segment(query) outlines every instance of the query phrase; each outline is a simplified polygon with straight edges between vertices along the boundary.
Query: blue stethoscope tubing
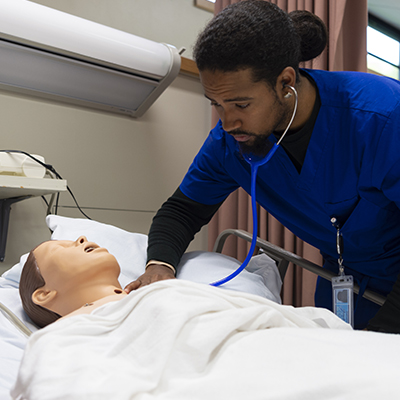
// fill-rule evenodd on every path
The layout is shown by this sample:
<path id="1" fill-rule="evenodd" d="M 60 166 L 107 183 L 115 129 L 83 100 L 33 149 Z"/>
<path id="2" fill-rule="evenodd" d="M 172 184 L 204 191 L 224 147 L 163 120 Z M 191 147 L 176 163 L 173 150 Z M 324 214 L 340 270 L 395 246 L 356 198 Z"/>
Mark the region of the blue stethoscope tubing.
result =
<path id="1" fill-rule="evenodd" d="M 298 95 L 296 89 L 289 85 L 284 85 L 294 93 L 295 97 L 295 103 L 293 112 L 290 120 L 284 132 L 278 141 L 273 146 L 264 158 L 260 160 L 254 160 L 250 157 L 245 157 L 245 160 L 251 165 L 251 201 L 253 221 L 253 231 L 251 244 L 247 256 L 241 265 L 231 274 L 220 280 L 210 283 L 211 286 L 221 286 L 234 278 L 242 272 L 247 266 L 254 253 L 257 241 L 258 231 L 258 219 L 256 199 L 256 181 L 258 168 L 268 162 L 276 152 L 281 142 L 292 124 L 293 121 L 296 114 L 298 103 Z"/>

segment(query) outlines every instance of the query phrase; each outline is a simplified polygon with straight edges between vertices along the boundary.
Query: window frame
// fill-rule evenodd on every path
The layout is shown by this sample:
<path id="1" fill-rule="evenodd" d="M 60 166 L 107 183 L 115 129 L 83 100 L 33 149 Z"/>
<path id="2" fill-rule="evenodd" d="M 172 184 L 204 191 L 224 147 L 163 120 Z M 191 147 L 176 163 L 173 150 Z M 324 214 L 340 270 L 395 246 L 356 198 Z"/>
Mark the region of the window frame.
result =
<path id="1" fill-rule="evenodd" d="M 400 52 L 400 30 L 399 30 L 375 16 L 369 13 L 368 16 L 368 26 L 395 40 L 399 43 L 399 54 Z M 400 80 L 400 63 L 397 65 L 378 56 L 374 54 L 368 52 L 367 54 L 385 63 L 394 67 L 398 70 L 398 80 Z M 373 70 L 369 70 L 369 72 L 378 74 L 380 73 Z"/>

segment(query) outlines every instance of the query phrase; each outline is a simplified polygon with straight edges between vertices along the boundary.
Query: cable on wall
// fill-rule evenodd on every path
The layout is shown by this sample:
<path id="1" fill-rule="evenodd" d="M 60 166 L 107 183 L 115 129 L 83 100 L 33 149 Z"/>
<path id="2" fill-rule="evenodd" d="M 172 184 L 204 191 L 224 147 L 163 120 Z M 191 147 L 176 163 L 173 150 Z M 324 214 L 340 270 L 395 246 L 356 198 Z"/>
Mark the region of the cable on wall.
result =
<path id="1" fill-rule="evenodd" d="M 46 168 L 46 174 L 53 178 L 59 179 L 63 179 L 59 173 L 55 169 L 51 164 L 45 163 L 33 156 L 27 152 L 19 150 L 0 150 L 0 152 L 11 153 L 16 153 L 23 154 L 29 157 L 36 162 L 45 168 Z M 54 203 L 54 199 L 56 198 L 55 205 L 54 204 L 55 210 L 54 214 L 57 215 L 58 211 L 59 197 L 59 192 L 52 195 L 49 203 L 42 195 L 42 198 L 45 202 L 47 206 L 47 214 L 49 214 L 52 207 Z M 71 189 L 67 184 L 67 189 L 79 211 L 88 219 L 91 220 L 91 218 L 82 210 L 77 201 Z"/>

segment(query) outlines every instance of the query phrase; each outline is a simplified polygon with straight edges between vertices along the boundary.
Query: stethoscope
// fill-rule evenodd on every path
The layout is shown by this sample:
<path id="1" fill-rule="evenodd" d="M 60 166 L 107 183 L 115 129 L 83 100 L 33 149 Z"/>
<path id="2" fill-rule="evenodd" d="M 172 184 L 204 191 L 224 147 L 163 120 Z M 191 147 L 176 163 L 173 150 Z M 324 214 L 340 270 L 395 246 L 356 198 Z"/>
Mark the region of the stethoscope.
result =
<path id="1" fill-rule="evenodd" d="M 265 157 L 260 160 L 248 155 L 243 154 L 244 158 L 251 166 L 251 200 L 253 223 L 253 234 L 250 248 L 246 258 L 240 266 L 233 273 L 222 279 L 209 284 L 215 286 L 221 286 L 234 278 L 245 269 L 253 255 L 256 245 L 258 233 L 258 219 L 256 203 L 256 180 L 258 168 L 268 162 L 276 152 L 280 144 L 291 126 L 296 114 L 298 103 L 298 95 L 296 89 L 289 85 L 284 85 L 294 93 L 295 97 L 295 104 L 291 118 L 284 132 L 280 138 L 269 151 Z M 291 93 L 289 92 L 285 95 L 285 99 L 291 97 Z"/>

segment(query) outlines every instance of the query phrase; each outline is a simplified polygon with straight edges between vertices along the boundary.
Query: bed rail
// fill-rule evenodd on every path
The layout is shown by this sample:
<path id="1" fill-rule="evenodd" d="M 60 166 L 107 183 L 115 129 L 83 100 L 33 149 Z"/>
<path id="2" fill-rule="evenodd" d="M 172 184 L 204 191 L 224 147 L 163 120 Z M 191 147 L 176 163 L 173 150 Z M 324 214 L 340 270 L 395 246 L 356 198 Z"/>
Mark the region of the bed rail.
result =
<path id="1" fill-rule="evenodd" d="M 260 238 L 257 238 L 257 246 L 267 255 L 277 262 L 278 269 L 282 279 L 283 280 L 290 262 L 316 274 L 321 277 L 330 281 L 332 277 L 337 276 L 333 272 L 329 271 L 314 263 L 269 242 Z M 252 240 L 252 235 L 244 230 L 236 229 L 227 229 L 220 233 L 215 242 L 213 251 L 216 252 L 221 253 L 226 240 L 229 236 L 233 235 L 249 242 Z M 381 295 L 366 288 L 363 297 L 381 306 L 382 306 L 386 299 L 385 296 Z M 357 295 L 359 292 L 359 285 L 355 283 L 354 286 L 354 291 Z"/>
<path id="2" fill-rule="evenodd" d="M 0 301 L 0 312 L 24 335 L 29 338 L 29 337 L 32 333 L 32 331 L 24 325 L 24 323 L 9 309 L 2 303 Z"/>

